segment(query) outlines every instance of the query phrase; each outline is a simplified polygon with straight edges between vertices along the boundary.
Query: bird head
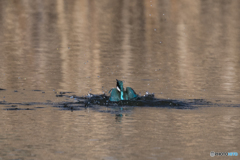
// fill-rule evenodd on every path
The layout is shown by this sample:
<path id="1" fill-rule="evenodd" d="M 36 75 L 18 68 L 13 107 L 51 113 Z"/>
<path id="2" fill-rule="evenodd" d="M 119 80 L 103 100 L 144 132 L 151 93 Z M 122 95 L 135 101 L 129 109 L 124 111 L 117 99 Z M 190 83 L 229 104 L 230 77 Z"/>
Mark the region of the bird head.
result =
<path id="1" fill-rule="evenodd" d="M 123 84 L 123 82 L 119 80 L 116 79 L 117 83 L 116 86 L 118 91 L 121 92 L 119 91 L 124 91 Z"/>

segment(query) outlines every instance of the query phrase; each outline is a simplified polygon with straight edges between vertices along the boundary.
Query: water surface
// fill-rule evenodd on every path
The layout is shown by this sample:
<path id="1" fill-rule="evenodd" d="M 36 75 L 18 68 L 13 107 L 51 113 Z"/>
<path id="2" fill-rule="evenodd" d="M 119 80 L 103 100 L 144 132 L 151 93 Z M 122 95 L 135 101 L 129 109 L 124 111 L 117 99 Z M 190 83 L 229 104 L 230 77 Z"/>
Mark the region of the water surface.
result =
<path id="1" fill-rule="evenodd" d="M 0 90 L 0 159 L 160 159 L 171 159 L 175 160 L 196 159 L 211 159 L 209 151 L 222 152 L 240 152 L 239 148 L 240 92 L 240 22 L 240 2 L 232 0 L 228 1 L 174 0 L 132 0 L 114 1 L 110 0 L 96 1 L 77 0 L 67 1 L 62 0 L 42 1 L 10 1 L 0 0 L 0 88 L 6 90 Z M 89 93 L 107 95 L 109 90 L 116 85 L 116 79 L 123 80 L 125 87 L 130 86 L 141 96 L 148 92 L 153 93 L 156 99 L 165 102 L 180 102 L 185 107 L 175 107 L 171 105 L 155 105 L 144 103 L 144 106 L 134 105 L 105 105 L 93 103 L 87 107 L 77 101 L 85 101 L 84 97 Z M 71 92 L 60 96 L 60 92 Z M 214 157 L 219 159 L 223 159 L 231 157 Z M 238 155 L 230 159 L 240 159 Z"/>

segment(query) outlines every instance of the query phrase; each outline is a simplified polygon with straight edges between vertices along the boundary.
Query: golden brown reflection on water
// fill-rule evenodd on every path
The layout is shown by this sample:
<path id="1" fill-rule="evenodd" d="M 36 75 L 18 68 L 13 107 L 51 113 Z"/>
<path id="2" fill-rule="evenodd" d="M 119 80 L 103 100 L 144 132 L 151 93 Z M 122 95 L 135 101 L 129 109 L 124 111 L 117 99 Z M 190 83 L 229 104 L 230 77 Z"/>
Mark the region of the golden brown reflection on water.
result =
<path id="1" fill-rule="evenodd" d="M 88 109 L 74 112 L 55 110 L 47 107 L 33 111 L 2 111 L 0 124 L 2 132 L 0 137 L 1 141 L 0 156 L 3 159 L 64 159 L 162 159 L 210 159 L 210 151 L 221 152 L 239 151 L 239 108 L 233 108 L 226 113 L 227 108 L 221 107 L 217 109 L 214 107 L 196 110 L 176 110 L 153 108 L 134 108 L 122 117 L 118 118 L 113 114 L 99 112 Z M 222 159 L 227 157 L 216 157 L 215 158 Z M 235 160 L 237 157 L 230 157 Z M 6 134 L 3 134 L 3 129 Z"/>
<path id="2" fill-rule="evenodd" d="M 74 91 L 85 95 L 89 90 L 93 93 L 101 93 L 115 86 L 115 78 L 125 80 L 125 85 L 133 87 L 139 94 L 148 91 L 156 93 L 158 97 L 169 98 L 202 98 L 225 99 L 237 101 L 240 93 L 239 76 L 239 25 L 239 1 L 177 1 L 173 0 L 159 1 L 107 1 L 59 1 L 1 1 L 0 33 L 0 48 L 1 60 L 0 71 L 1 76 L 0 87 L 17 89 L 21 88 L 54 89 L 70 91 Z"/>
<path id="3" fill-rule="evenodd" d="M 54 101 L 51 96 L 42 98 L 28 92 L 34 89 L 50 92 L 54 89 L 58 91 L 71 91 L 78 95 L 85 95 L 89 92 L 96 94 L 109 91 L 116 84 L 115 79 L 125 80 L 124 86 L 132 86 L 137 93 L 154 92 L 157 98 L 186 99 L 200 98 L 240 104 L 239 96 L 240 92 L 240 33 L 240 1 L 231 0 L 227 1 L 175 0 L 124 0 L 120 1 L 104 0 L 99 1 L 91 0 L 75 0 L 67 1 L 61 0 L 25 1 L 0 0 L 0 88 L 7 88 L 8 93 L 0 91 L 0 101 L 15 102 L 43 102 L 47 99 Z M 15 149 L 22 149 L 18 153 L 22 153 L 27 160 L 26 155 L 39 158 L 62 159 L 85 157 L 111 159 L 145 159 L 149 158 L 166 159 L 208 159 L 210 151 L 239 151 L 239 108 L 228 108 L 208 108 L 198 111 L 174 110 L 151 108 L 134 108 L 132 116 L 120 118 L 121 122 L 116 121 L 114 115 L 97 112 L 70 112 L 47 109 L 30 111 L 5 111 L 1 113 L 0 130 L 2 137 L 0 156 L 15 153 Z M 25 99 L 15 98 L 9 93 L 15 90 L 21 91 L 26 88 L 26 95 L 32 94 Z M 27 148 L 34 148 L 31 152 Z"/>

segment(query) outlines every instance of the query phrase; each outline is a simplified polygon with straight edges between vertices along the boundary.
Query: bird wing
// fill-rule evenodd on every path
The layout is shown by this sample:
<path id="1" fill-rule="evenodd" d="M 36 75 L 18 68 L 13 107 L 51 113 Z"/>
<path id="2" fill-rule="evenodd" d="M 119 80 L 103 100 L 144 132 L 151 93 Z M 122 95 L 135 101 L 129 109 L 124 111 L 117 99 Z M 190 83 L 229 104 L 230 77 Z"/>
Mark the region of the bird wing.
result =
<path id="1" fill-rule="evenodd" d="M 130 101 L 132 99 L 139 97 L 138 96 L 134 90 L 130 87 L 126 87 L 126 92 Z"/>
<path id="2" fill-rule="evenodd" d="M 115 88 L 112 89 L 108 92 L 112 92 L 111 93 L 109 100 L 112 101 L 120 101 L 121 99 L 120 100 L 120 95 L 119 91 Z"/>

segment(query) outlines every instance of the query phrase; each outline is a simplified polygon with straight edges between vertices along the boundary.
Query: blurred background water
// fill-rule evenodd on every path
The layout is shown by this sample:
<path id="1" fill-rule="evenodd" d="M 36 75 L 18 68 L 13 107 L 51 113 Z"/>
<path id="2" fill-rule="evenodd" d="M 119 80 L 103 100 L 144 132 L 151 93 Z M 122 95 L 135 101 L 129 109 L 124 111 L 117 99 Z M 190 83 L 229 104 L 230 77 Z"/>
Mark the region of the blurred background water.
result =
<path id="1" fill-rule="evenodd" d="M 240 127 L 239 123 L 240 85 L 240 1 L 230 0 L 193 0 L 103 0 L 99 1 L 93 0 L 38 0 L 34 1 L 28 0 L 17 1 L 13 0 L 0 0 L 0 87 L 7 90 L 0 90 L 0 101 L 2 110 L 0 114 L 0 159 L 132 159 L 210 159 L 210 151 L 229 152 L 236 151 L 240 152 Z M 134 107 L 120 117 L 110 112 L 102 112 L 90 108 L 72 112 L 57 109 L 49 105 L 41 105 L 46 102 L 56 103 L 70 100 L 63 98 L 57 98 L 55 92 L 63 91 L 70 92 L 80 96 L 90 93 L 97 94 L 107 93 L 110 89 L 116 85 L 116 79 L 124 80 L 124 87 L 129 86 L 142 95 L 146 92 L 155 93 L 155 97 L 165 99 L 202 99 L 221 103 L 220 107 L 202 107 L 192 110 L 180 110 L 168 108 L 148 108 Z M 40 102 L 39 106 L 34 104 L 33 110 L 21 110 L 13 111 L 5 110 L 5 102 L 12 103 Z M 102 110 L 109 110 L 108 106 Z M 37 92 L 32 90 L 42 90 Z M 227 157 L 217 157 L 222 159 Z"/>

